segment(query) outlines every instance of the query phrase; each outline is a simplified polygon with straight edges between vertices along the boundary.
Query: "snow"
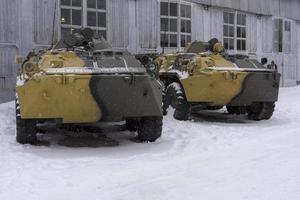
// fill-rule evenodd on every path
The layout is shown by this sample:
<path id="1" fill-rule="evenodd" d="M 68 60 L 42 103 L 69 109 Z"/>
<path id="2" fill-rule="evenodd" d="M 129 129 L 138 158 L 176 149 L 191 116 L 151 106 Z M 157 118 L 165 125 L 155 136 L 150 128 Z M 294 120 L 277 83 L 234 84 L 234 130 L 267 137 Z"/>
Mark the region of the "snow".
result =
<path id="1" fill-rule="evenodd" d="M 20 76 L 18 76 L 16 81 L 16 85 L 19 86 L 23 86 L 25 82 L 24 78 L 23 80 Z"/>
<path id="2" fill-rule="evenodd" d="M 173 68 L 173 64 L 170 68 L 171 70 L 167 71 L 171 73 L 174 72 L 172 73 L 177 73 L 178 77 L 181 79 L 185 79 L 189 77 L 189 73 L 186 71 L 180 71 L 176 69 L 172 69 Z M 160 71 L 163 72 L 163 70 Z"/>
<path id="3" fill-rule="evenodd" d="M 142 199 L 149 200 L 157 199 L 168 200 L 192 200 L 197 199 L 218 200 L 222 199 L 239 200 L 243 199 L 256 200 L 296 200 L 300 198 L 300 88 L 285 88 L 280 91 L 280 100 L 277 105 L 275 115 L 270 121 L 253 122 L 240 117 L 227 115 L 222 112 L 216 113 L 208 112 L 194 116 L 192 120 L 185 122 L 174 121 L 171 111 L 164 121 L 163 137 L 156 143 L 149 143 L 137 144 L 127 140 L 134 135 L 128 132 L 118 133 L 108 133 L 111 137 L 119 141 L 121 145 L 114 147 L 88 148 L 68 148 L 56 144 L 55 136 L 48 136 L 52 144 L 50 147 L 23 145 L 17 144 L 14 139 L 15 131 L 14 106 L 13 102 L 0 105 L 0 200 L 46 200 L 50 199 L 61 200 L 69 199 L 74 200 L 91 199 L 112 200 L 119 199 L 138 200 Z"/>
<path id="4" fill-rule="evenodd" d="M 48 68 L 46 71 L 47 74 L 75 74 L 82 74 L 101 73 L 124 73 L 144 73 L 145 71 L 146 70 L 142 67 L 134 67 L 130 68 L 120 67 L 114 67 L 98 68 L 100 67 L 95 68 L 91 68 L 73 67 L 66 67 L 64 68 Z"/>
<path id="5" fill-rule="evenodd" d="M 240 68 L 235 64 L 233 64 L 237 67 L 232 68 L 234 67 L 219 67 L 215 66 L 213 67 L 209 67 L 207 68 L 211 70 L 222 71 L 233 71 L 248 72 L 274 72 L 274 70 L 265 68 L 267 69 L 262 68 L 258 69 L 259 68 Z"/>

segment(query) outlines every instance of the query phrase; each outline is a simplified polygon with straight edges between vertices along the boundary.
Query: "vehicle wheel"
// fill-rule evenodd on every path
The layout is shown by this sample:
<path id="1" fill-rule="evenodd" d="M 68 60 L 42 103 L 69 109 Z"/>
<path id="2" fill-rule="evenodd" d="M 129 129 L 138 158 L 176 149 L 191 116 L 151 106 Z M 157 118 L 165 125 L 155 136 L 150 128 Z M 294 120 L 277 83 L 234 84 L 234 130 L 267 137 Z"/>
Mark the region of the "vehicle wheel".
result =
<path id="1" fill-rule="evenodd" d="M 127 119 L 126 122 L 126 129 L 131 132 L 136 132 L 138 130 L 139 122 L 138 120 L 132 119 Z"/>
<path id="2" fill-rule="evenodd" d="M 257 102 L 259 103 L 254 103 L 247 108 L 248 118 L 251 120 L 257 120 L 255 121 L 263 120 L 267 120 L 271 118 L 275 109 L 275 103 L 273 102 Z"/>
<path id="3" fill-rule="evenodd" d="M 138 133 L 138 139 L 142 142 L 154 142 L 160 137 L 161 137 L 162 130 L 162 126 L 163 122 L 162 121 L 162 117 L 146 117 L 142 118 L 139 124 Z"/>
<path id="4" fill-rule="evenodd" d="M 163 110 L 167 110 L 167 108 L 171 105 L 175 110 L 174 114 L 174 118 L 178 120 L 188 120 L 189 115 L 190 111 L 190 107 L 187 101 L 183 90 L 180 84 L 175 82 L 168 86 L 166 90 L 166 95 L 163 104 Z"/>
<path id="5" fill-rule="evenodd" d="M 22 119 L 20 113 L 20 109 L 19 105 L 18 98 L 16 98 L 16 141 L 21 144 L 35 144 L 37 143 L 36 128 L 36 124 L 37 124 L 36 120 L 28 119 Z"/>
<path id="6" fill-rule="evenodd" d="M 247 108 L 243 106 L 226 106 L 226 108 L 229 114 L 235 115 L 239 115 L 246 114 L 247 112 Z"/>

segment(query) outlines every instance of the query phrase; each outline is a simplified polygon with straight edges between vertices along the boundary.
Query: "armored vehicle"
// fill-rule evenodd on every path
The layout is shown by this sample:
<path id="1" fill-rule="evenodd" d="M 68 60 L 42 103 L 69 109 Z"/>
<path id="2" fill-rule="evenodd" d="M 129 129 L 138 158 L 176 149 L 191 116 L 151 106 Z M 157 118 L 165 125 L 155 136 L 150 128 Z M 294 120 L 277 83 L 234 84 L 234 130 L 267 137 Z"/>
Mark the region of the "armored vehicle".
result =
<path id="1" fill-rule="evenodd" d="M 49 50 L 37 53 L 30 52 L 26 60 L 22 63 L 16 89 L 16 139 L 19 143 L 26 144 L 26 143 L 33 144 L 37 142 L 36 131 L 36 126 L 38 122 L 44 122 L 50 120 L 63 125 L 88 124 L 100 122 L 115 122 L 126 121 L 126 126 L 128 130 L 138 132 L 136 140 L 153 142 L 161 136 L 162 128 L 162 85 L 154 76 L 147 72 L 146 68 L 128 52 L 115 50 L 101 37 L 95 38 L 92 29 L 83 29 L 76 33 L 68 35 L 63 39 L 53 48 Z"/>
<path id="2" fill-rule="evenodd" d="M 183 53 L 164 54 L 155 59 L 155 63 L 160 67 L 159 76 L 165 86 L 165 94 L 163 98 L 163 112 L 167 115 L 167 110 L 170 105 L 175 108 L 174 117 L 179 120 L 187 120 L 190 113 L 200 111 L 204 109 L 214 110 L 223 108 L 225 105 L 229 114 L 248 114 L 249 119 L 254 120 L 265 120 L 270 119 L 274 111 L 275 103 L 278 99 L 278 95 L 280 82 L 280 74 L 275 71 L 266 68 L 256 60 L 243 56 L 229 56 L 224 54 L 224 48 L 220 42 L 216 39 L 212 39 L 208 43 L 198 42 L 194 42 L 187 47 Z"/>

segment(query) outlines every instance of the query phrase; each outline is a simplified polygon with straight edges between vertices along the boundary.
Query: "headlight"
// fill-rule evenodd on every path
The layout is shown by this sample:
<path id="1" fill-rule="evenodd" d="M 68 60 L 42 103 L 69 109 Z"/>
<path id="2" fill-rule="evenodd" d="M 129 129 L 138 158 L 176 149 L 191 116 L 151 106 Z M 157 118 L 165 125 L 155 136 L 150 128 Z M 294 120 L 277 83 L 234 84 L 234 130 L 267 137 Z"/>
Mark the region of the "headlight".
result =
<path id="1" fill-rule="evenodd" d="M 157 69 L 155 64 L 153 63 L 152 63 L 148 65 L 148 70 L 151 70 L 149 71 L 155 72 L 156 70 Z"/>
<path id="2" fill-rule="evenodd" d="M 34 67 L 36 67 L 32 64 L 34 63 L 28 62 L 24 64 L 24 71 L 27 73 L 33 72 L 34 71 Z"/>

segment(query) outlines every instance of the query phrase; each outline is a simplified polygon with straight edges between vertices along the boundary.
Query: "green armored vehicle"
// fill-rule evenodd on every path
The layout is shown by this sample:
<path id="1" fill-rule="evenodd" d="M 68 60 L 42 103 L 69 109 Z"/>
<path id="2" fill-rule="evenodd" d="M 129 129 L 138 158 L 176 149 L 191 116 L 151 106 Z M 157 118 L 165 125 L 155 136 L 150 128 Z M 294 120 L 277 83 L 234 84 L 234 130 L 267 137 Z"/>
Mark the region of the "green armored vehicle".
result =
<path id="1" fill-rule="evenodd" d="M 16 138 L 19 143 L 26 144 L 26 143 L 33 144 L 37 143 L 36 130 L 37 122 L 51 120 L 63 125 L 86 124 L 101 122 L 115 122 L 126 121 L 127 130 L 139 132 L 136 140 L 153 142 L 161 136 L 162 128 L 162 112 L 161 108 L 162 96 L 162 85 L 155 77 L 148 73 L 145 67 L 128 52 L 113 50 L 109 44 L 102 38 L 95 38 L 92 29 L 84 29 L 77 33 L 70 34 L 60 41 L 53 49 L 38 53 L 30 53 L 27 58 L 22 64 L 16 88 L 16 99 L 17 129 Z"/>
<path id="2" fill-rule="evenodd" d="M 273 70 L 265 68 L 262 64 L 255 60 L 240 56 L 224 56 L 224 47 L 217 39 L 213 39 L 207 43 L 199 42 L 194 42 L 187 47 L 183 53 L 164 54 L 155 59 L 155 63 L 160 67 L 159 76 L 165 86 L 165 94 L 163 98 L 163 112 L 167 115 L 167 110 L 170 105 L 175 109 L 174 118 L 181 120 L 187 120 L 191 112 L 196 112 L 207 109 L 212 110 L 220 109 L 225 106 L 230 114 L 248 114 L 249 119 L 254 120 L 265 120 L 270 119 L 274 111 L 275 103 L 278 99 L 278 95 L 280 82 L 280 74 Z"/>

